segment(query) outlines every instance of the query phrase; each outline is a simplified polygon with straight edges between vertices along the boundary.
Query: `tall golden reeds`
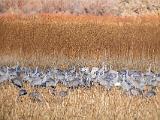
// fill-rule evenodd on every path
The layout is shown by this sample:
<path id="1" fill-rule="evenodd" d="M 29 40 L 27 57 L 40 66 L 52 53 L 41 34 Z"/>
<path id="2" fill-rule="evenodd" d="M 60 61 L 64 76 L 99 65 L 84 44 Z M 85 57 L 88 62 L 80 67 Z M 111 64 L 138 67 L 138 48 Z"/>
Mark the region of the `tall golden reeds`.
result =
<path id="1" fill-rule="evenodd" d="M 63 64 L 78 63 L 89 65 L 96 65 L 102 62 L 108 63 L 117 68 L 122 68 L 126 67 L 131 68 L 145 68 L 152 64 L 153 68 L 157 70 L 160 68 L 159 62 L 160 58 L 160 18 L 155 16 L 133 17 L 114 17 L 78 16 L 52 15 L 19 16 L 3 15 L 0 18 L 0 57 L 1 59 L 0 64 L 11 64 L 19 62 L 24 65 L 32 65 L 51 66 L 57 64 Z"/>
<path id="2" fill-rule="evenodd" d="M 10 65 L 15 64 L 18 62 L 22 65 L 29 65 L 34 66 L 39 65 L 44 67 L 49 66 L 75 64 L 84 64 L 89 66 L 98 65 L 104 62 L 107 64 L 112 65 L 114 69 L 126 68 L 139 69 L 144 70 L 151 64 L 153 70 L 160 70 L 160 23 L 160 18 L 152 16 L 144 17 L 124 17 L 126 18 L 118 17 L 112 17 L 80 16 L 43 15 L 27 16 L 18 16 L 4 15 L 0 17 L 0 65 Z M 118 119 L 123 120 L 128 119 L 132 120 L 139 119 L 159 119 L 160 115 L 160 103 L 159 101 L 160 95 L 158 87 L 156 90 L 157 95 L 151 98 L 144 98 L 143 96 L 133 97 L 127 97 L 122 91 L 115 88 L 111 91 L 107 91 L 100 86 L 94 86 L 90 89 L 81 88 L 77 90 L 70 91 L 68 96 L 64 97 L 57 96 L 53 96 L 49 94 L 48 88 L 37 89 L 43 96 L 48 105 L 42 102 L 38 103 L 33 103 L 27 95 L 16 100 L 18 90 L 13 85 L 5 83 L 0 85 L 0 119 L 6 120 L 15 119 L 22 119 L 47 120 L 51 119 L 60 120 L 79 120 L 83 119 L 88 120 L 107 120 Z M 34 89 L 25 84 L 25 87 L 28 93 L 35 90 Z M 65 88 L 59 85 L 56 89 L 60 91 Z"/>

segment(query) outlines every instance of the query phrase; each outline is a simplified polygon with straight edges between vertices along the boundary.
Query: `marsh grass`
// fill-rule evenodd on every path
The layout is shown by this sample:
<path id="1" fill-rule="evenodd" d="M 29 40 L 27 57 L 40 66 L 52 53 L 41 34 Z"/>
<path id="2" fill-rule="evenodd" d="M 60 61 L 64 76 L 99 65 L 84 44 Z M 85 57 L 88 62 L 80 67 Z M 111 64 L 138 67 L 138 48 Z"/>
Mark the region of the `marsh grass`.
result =
<path id="1" fill-rule="evenodd" d="M 0 86 L 1 91 L 0 94 L 1 99 L 0 100 L 0 118 L 4 120 L 12 120 L 14 119 L 19 120 L 23 119 L 45 120 L 53 119 L 57 120 L 61 119 L 68 120 L 80 120 L 82 119 L 87 120 L 91 120 L 89 119 L 95 120 L 99 119 L 104 120 L 120 119 L 121 120 L 128 119 L 132 120 L 139 119 L 150 120 L 154 119 L 158 120 L 160 116 L 160 106 L 159 99 L 160 95 L 158 91 L 156 96 L 151 98 L 145 98 L 141 96 L 135 97 L 129 97 L 122 93 L 122 91 L 115 88 L 110 91 L 106 91 L 103 87 L 99 86 L 95 86 L 90 89 L 81 88 L 73 91 L 70 91 L 68 96 L 64 97 L 56 96 L 52 96 L 49 92 L 47 88 L 38 88 L 38 90 L 43 96 L 46 102 L 33 102 L 27 95 L 19 98 L 19 100 L 15 100 L 18 94 L 18 90 L 10 84 L 5 84 L 4 86 Z M 26 86 L 28 93 L 35 90 L 27 86 Z M 66 89 L 62 86 L 58 86 L 57 91 L 64 89 Z M 156 90 L 159 91 L 159 89 Z"/>
<path id="2" fill-rule="evenodd" d="M 42 15 L 27 16 L 5 15 L 0 15 L 0 57 L 1 59 L 0 64 L 16 64 L 18 60 L 22 64 L 20 65 L 43 66 L 43 67 L 50 66 L 72 64 L 81 64 L 90 66 L 97 65 L 103 62 L 112 65 L 114 69 L 130 68 L 137 69 L 147 69 L 150 64 L 152 65 L 152 69 L 159 70 L 160 66 L 159 62 L 160 58 L 160 36 L 159 17 L 155 16 L 131 17 L 112 17 L 82 16 L 73 16 L 41 14 Z"/>
<path id="3" fill-rule="evenodd" d="M 73 16 L 49 15 L 21 16 L 2 15 L 0 18 L 0 65 L 13 65 L 18 62 L 23 66 L 34 66 L 49 67 L 60 66 L 64 67 L 68 65 L 76 65 L 97 66 L 104 62 L 112 66 L 113 69 L 124 69 L 126 68 L 142 70 L 146 70 L 151 63 L 153 71 L 160 71 L 160 66 L 159 62 L 160 58 L 160 36 L 159 17 L 152 16 L 139 18 L 130 17 L 126 18 L 108 17 L 82 16 L 77 17 Z M 21 119 L 48 120 L 50 119 L 55 120 L 83 120 L 81 119 L 90 120 L 88 119 L 97 120 L 107 120 L 118 119 L 123 120 L 128 119 L 132 120 L 139 119 L 145 119 L 143 120 L 153 119 L 158 120 L 160 116 L 160 104 L 159 100 L 160 96 L 159 87 L 157 90 L 157 95 L 151 98 L 145 98 L 141 96 L 137 97 L 128 97 L 122 93 L 122 90 L 113 89 L 112 91 L 106 91 L 102 86 L 95 86 L 88 90 L 88 89 L 81 88 L 73 91 L 70 91 L 68 96 L 64 97 L 50 95 L 48 89 L 40 88 L 38 90 L 43 96 L 46 102 L 34 102 L 29 99 L 28 95 L 21 97 L 17 100 L 18 90 L 12 85 L 6 82 L 4 85 L 0 85 L 0 119 L 5 120 L 23 120 Z M 35 91 L 35 89 L 28 87 L 30 86 L 24 85 L 28 92 Z M 66 89 L 62 86 L 58 86 L 57 90 Z"/>

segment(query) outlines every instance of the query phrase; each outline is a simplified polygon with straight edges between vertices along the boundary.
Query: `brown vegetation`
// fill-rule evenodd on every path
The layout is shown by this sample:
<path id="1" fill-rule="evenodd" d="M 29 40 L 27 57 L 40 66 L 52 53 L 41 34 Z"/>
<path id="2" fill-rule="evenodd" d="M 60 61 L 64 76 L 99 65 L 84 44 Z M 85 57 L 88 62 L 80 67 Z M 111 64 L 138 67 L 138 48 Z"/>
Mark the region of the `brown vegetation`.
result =
<path id="1" fill-rule="evenodd" d="M 123 18 L 117 17 L 107 17 L 85 16 L 81 16 L 77 17 L 73 16 L 49 15 L 21 16 L 16 16 L 4 15 L 0 17 L 0 64 L 2 65 L 6 64 L 11 65 L 20 62 L 21 65 L 31 65 L 51 66 L 69 64 L 85 64 L 89 66 L 96 65 L 103 62 L 112 65 L 114 69 L 125 68 L 135 68 L 145 70 L 151 63 L 154 70 L 160 70 L 159 59 L 160 61 L 160 18 L 151 16 L 145 17 L 127 17 Z M 0 119 L 6 120 L 13 119 L 32 119 L 37 120 L 42 119 L 62 119 L 66 120 L 71 119 L 76 120 L 87 119 L 97 120 L 118 119 L 156 119 L 158 120 L 160 115 L 160 105 L 159 101 L 160 95 L 159 89 L 157 89 L 157 95 L 151 98 L 135 97 L 127 97 L 119 90 L 115 89 L 109 92 L 98 86 L 93 87 L 89 90 L 82 88 L 69 93 L 69 96 L 64 97 L 52 96 L 49 94 L 48 89 L 38 89 L 43 95 L 46 101 L 38 103 L 34 103 L 29 99 L 28 95 L 18 99 L 16 99 L 18 90 L 16 90 L 11 84 L 0 85 Z M 34 90 L 28 86 L 25 86 L 28 92 Z M 61 86 L 60 85 L 57 90 L 66 89 Z"/>
<path id="2" fill-rule="evenodd" d="M 121 90 L 114 89 L 114 90 L 108 92 L 103 88 L 99 86 L 95 86 L 88 90 L 83 88 L 69 92 L 69 95 L 65 97 L 56 96 L 52 96 L 47 89 L 38 89 L 39 92 L 42 93 L 43 97 L 46 100 L 43 102 L 34 102 L 30 99 L 28 95 L 21 97 L 17 99 L 18 91 L 14 86 L 10 84 L 5 85 L 0 87 L 1 92 L 0 93 L 0 119 L 5 120 L 29 120 L 27 119 L 36 120 L 92 120 L 116 120 L 114 119 L 123 120 L 133 120 L 137 119 L 146 120 L 158 120 L 160 117 L 160 100 L 159 102 L 160 94 L 159 89 L 157 89 L 157 95 L 151 98 L 145 98 L 141 96 L 135 97 L 129 97 L 123 94 Z M 34 91 L 30 87 L 26 86 L 28 92 Z M 57 88 L 58 90 L 65 89 L 61 85 Z"/>
<path id="3" fill-rule="evenodd" d="M 2 15 L 0 18 L 0 57 L 1 59 L 0 64 L 11 64 L 19 62 L 23 65 L 34 65 L 49 66 L 69 64 L 78 64 L 97 65 L 100 63 L 105 62 L 111 64 L 115 69 L 123 68 L 127 67 L 128 68 L 146 69 L 151 63 L 154 70 L 159 70 L 160 66 L 159 64 L 160 56 L 160 18 L 155 16 L 137 17 L 107 17 L 85 16 L 81 16 L 77 17 L 73 16 L 55 15 L 47 15 L 23 16 L 18 16 Z"/>
<path id="4" fill-rule="evenodd" d="M 132 16 L 146 15 L 152 14 L 159 15 L 160 9 L 160 1 L 158 0 L 110 0 L 0 0 L 0 13 L 4 13 L 21 14 L 28 14 L 47 13 L 54 13 L 69 14 L 80 15 L 85 14 L 103 16 L 109 15 L 122 16 L 130 15 Z"/>

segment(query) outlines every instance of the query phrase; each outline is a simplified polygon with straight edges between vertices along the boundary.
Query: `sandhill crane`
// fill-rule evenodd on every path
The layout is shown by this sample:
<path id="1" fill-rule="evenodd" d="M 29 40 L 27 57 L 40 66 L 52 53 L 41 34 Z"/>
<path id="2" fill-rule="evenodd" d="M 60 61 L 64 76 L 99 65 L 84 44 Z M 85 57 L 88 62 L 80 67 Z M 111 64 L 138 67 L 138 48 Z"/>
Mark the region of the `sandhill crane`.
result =
<path id="1" fill-rule="evenodd" d="M 7 69 L 6 67 L 2 66 L 0 69 L 0 76 L 2 76 L 6 75 Z"/>
<path id="2" fill-rule="evenodd" d="M 6 75 L 1 75 L 0 78 L 0 84 L 10 79 L 9 78 L 7 75 Z"/>
<path id="3" fill-rule="evenodd" d="M 10 80 L 12 81 L 12 82 L 16 87 L 21 88 L 23 87 L 23 83 L 21 79 L 17 77 Z"/>
<path id="4" fill-rule="evenodd" d="M 139 96 L 137 95 L 142 95 L 144 89 L 144 85 L 145 85 L 143 81 L 134 79 L 130 76 L 129 75 L 129 70 L 126 70 L 126 74 L 123 78 L 122 84 L 122 88 L 126 91 L 127 91 L 128 95 Z"/>
<path id="5" fill-rule="evenodd" d="M 56 86 L 59 81 L 64 85 L 70 88 L 78 88 L 79 86 L 90 87 L 92 82 L 98 83 L 108 89 L 110 89 L 114 86 L 118 86 L 120 87 L 130 95 L 137 96 L 137 95 L 141 95 L 144 91 L 144 89 L 145 85 L 146 85 L 152 88 L 157 86 L 160 82 L 160 74 L 156 74 L 152 71 L 151 70 L 151 65 L 150 65 L 148 70 L 144 73 L 134 70 L 122 70 L 117 72 L 117 71 L 111 69 L 106 69 L 105 65 L 100 68 L 96 67 L 92 67 L 91 69 L 88 67 L 80 67 L 78 73 L 75 68 L 75 67 L 64 70 L 58 69 L 52 69 L 47 72 L 42 71 L 38 70 L 37 66 L 36 69 L 31 69 L 26 67 L 22 68 L 18 65 L 15 66 L 17 67 L 1 67 L 0 70 L 0 83 L 2 83 L 8 80 L 10 80 L 18 89 L 19 87 L 19 96 L 25 95 L 27 90 L 23 89 L 23 84 L 24 80 L 29 82 L 31 86 L 42 86 L 49 87 L 54 90 Z M 148 97 L 156 95 L 155 91 L 152 89 L 145 94 L 143 94 L 147 97 Z M 18 74 L 20 73 L 24 73 L 20 76 Z M 61 97 L 65 96 L 65 93 L 63 96 L 63 91 Z"/>
<path id="6" fill-rule="evenodd" d="M 152 90 L 149 90 L 149 92 L 148 90 L 144 96 L 147 97 L 151 97 L 156 95 L 156 92 Z"/>
<path id="7" fill-rule="evenodd" d="M 58 69 L 56 69 L 54 70 L 55 78 L 58 82 L 59 81 L 64 80 L 66 76 L 66 72 L 65 74 L 62 70 Z"/>
<path id="8" fill-rule="evenodd" d="M 124 91 L 126 95 L 131 96 L 136 96 L 143 95 L 143 92 L 141 90 L 134 88 L 129 89 L 128 91 Z"/>
<path id="9" fill-rule="evenodd" d="M 74 66 L 72 67 L 68 67 L 70 68 L 65 71 L 66 72 L 72 74 L 72 75 L 76 73 L 76 67 Z"/>
<path id="10" fill-rule="evenodd" d="M 64 97 L 68 95 L 68 91 L 63 91 L 63 90 L 59 92 L 59 95 L 60 97 Z"/>
<path id="11" fill-rule="evenodd" d="M 89 67 L 84 67 L 80 68 L 81 73 L 82 72 L 84 72 L 88 73 L 89 71 Z"/>
<path id="12" fill-rule="evenodd" d="M 31 92 L 29 95 L 30 99 L 35 102 L 42 102 L 43 100 L 43 96 L 38 92 Z"/>
<path id="13" fill-rule="evenodd" d="M 159 86 L 160 84 L 160 73 L 158 74 L 156 74 L 156 78 L 155 78 L 157 82 L 157 86 Z"/>
<path id="14" fill-rule="evenodd" d="M 19 90 L 19 96 L 23 96 L 27 94 L 27 93 L 26 89 L 23 88 Z"/>
<path id="15" fill-rule="evenodd" d="M 134 79 L 139 80 L 141 79 L 143 75 L 142 72 L 134 70 L 129 70 L 128 72 L 128 76 Z"/>
<path id="16" fill-rule="evenodd" d="M 110 90 L 112 86 L 111 86 L 109 81 L 105 80 L 103 78 L 99 80 L 99 84 L 103 86 L 108 90 Z"/>
<path id="17" fill-rule="evenodd" d="M 126 78 L 130 83 L 132 87 L 133 87 L 137 90 L 143 91 L 145 84 L 144 78 L 142 77 L 138 79 L 133 79 L 135 78 L 131 76 L 134 74 L 130 75 L 129 74 L 129 69 L 128 71 L 127 69 Z"/>
<path id="18" fill-rule="evenodd" d="M 40 76 L 40 71 L 39 73 L 38 68 L 37 66 L 35 70 L 32 74 L 31 72 L 31 77 L 35 77 Z"/>
<path id="19" fill-rule="evenodd" d="M 118 72 L 114 70 L 108 70 L 106 75 L 106 79 L 108 79 L 113 87 L 113 85 L 116 86 L 120 86 L 120 82 L 118 78 Z"/>
<path id="20" fill-rule="evenodd" d="M 77 87 L 81 85 L 80 78 L 75 78 L 74 80 L 70 81 L 67 82 L 67 87 L 70 88 L 74 89 L 75 88 L 79 88 Z"/>
<path id="21" fill-rule="evenodd" d="M 43 79 L 42 84 L 44 83 L 46 87 L 51 87 L 55 88 L 58 82 L 59 81 L 55 81 L 57 80 L 51 78 L 51 77 L 46 75 Z"/>
<path id="22" fill-rule="evenodd" d="M 7 65 L 7 74 L 10 75 L 17 76 L 17 73 L 15 68 L 9 68 Z"/>
<path id="23" fill-rule="evenodd" d="M 155 76 L 154 72 L 151 70 L 151 66 L 150 64 L 149 69 L 148 67 L 146 74 L 145 72 L 146 77 L 148 75 L 149 76 L 153 76 L 151 77 Z"/>
<path id="24" fill-rule="evenodd" d="M 8 69 L 10 68 L 8 67 L 7 66 L 6 71 L 3 75 L 0 75 L 0 83 L 2 83 L 8 80 L 10 80 L 9 71 Z"/>
<path id="25" fill-rule="evenodd" d="M 125 74 L 122 75 L 121 78 L 122 76 L 122 80 L 121 84 L 122 88 L 124 91 L 128 91 L 133 87 L 131 83 L 128 79 L 129 78 L 127 74 L 128 74 L 126 70 Z"/>
<path id="26" fill-rule="evenodd" d="M 43 77 L 41 77 L 37 70 L 39 68 L 37 67 L 35 72 L 31 75 L 31 80 L 30 85 L 34 87 L 37 86 L 35 87 L 39 86 L 42 86 Z"/>
<path id="27" fill-rule="evenodd" d="M 28 74 L 27 74 L 23 76 L 22 81 L 25 82 L 29 82 L 29 84 L 32 80 L 32 77 Z"/>
<path id="28" fill-rule="evenodd" d="M 83 77 L 82 78 L 82 79 L 84 86 L 89 88 L 90 86 L 91 88 L 92 82 L 93 82 L 91 77 L 89 76 L 85 76 Z"/>
<path id="29" fill-rule="evenodd" d="M 99 68 L 97 67 L 92 67 L 91 71 L 90 75 L 91 73 L 91 78 L 94 79 L 98 78 L 97 77 Z"/>
<path id="30" fill-rule="evenodd" d="M 74 73 L 67 72 L 63 73 L 65 74 L 65 79 L 66 81 L 70 81 L 74 80 L 75 76 L 76 76 L 76 72 Z"/>
<path id="31" fill-rule="evenodd" d="M 42 86 L 42 80 L 44 80 L 40 77 L 39 76 L 32 78 L 32 79 L 30 83 L 31 86 L 34 87 Z"/>
<path id="32" fill-rule="evenodd" d="M 127 70 L 121 70 L 117 71 L 118 73 L 119 79 L 121 79 L 125 78 L 127 74 Z"/>
<path id="33" fill-rule="evenodd" d="M 15 68 L 16 74 L 18 76 L 20 76 L 21 72 L 21 69 L 18 62 Z"/>
<path id="34" fill-rule="evenodd" d="M 103 71 L 105 72 L 101 75 L 99 75 L 98 80 L 98 81 L 100 84 L 100 85 L 104 86 L 109 89 L 111 89 L 118 81 L 118 72 L 117 72 L 113 70 L 109 70 L 107 71 Z"/>
<path id="35" fill-rule="evenodd" d="M 112 85 L 111 81 L 110 80 L 107 76 L 106 70 L 104 73 L 104 71 L 100 71 L 103 73 L 99 73 L 98 76 L 97 80 L 99 80 L 97 82 L 101 85 L 108 89 L 109 91 L 111 89 Z"/>
<path id="36" fill-rule="evenodd" d="M 151 86 L 157 86 L 157 83 L 156 76 L 152 70 L 151 72 L 151 66 L 150 64 L 149 68 L 146 73 L 144 73 L 143 77 L 144 77 L 146 85 Z"/>

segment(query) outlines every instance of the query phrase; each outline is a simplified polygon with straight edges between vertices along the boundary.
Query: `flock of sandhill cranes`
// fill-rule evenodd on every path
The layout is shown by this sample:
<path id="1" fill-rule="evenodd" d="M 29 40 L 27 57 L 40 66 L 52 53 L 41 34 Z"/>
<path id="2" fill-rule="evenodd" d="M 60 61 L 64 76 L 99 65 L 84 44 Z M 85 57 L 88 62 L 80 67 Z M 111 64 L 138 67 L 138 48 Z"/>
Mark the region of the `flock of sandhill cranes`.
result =
<path id="1" fill-rule="evenodd" d="M 104 67 L 98 68 L 100 67 L 72 67 L 65 69 L 54 68 L 50 68 L 45 70 L 42 70 L 37 67 L 34 69 L 27 67 L 21 67 L 17 65 L 12 67 L 2 66 L 0 68 L 0 84 L 1 84 L 6 81 L 9 81 L 19 89 L 19 96 L 22 96 L 28 94 L 26 89 L 25 89 L 23 84 L 26 83 L 30 84 L 31 87 L 48 87 L 52 89 L 52 93 L 53 95 L 55 90 L 56 92 L 56 87 L 59 83 L 64 85 L 65 86 L 69 89 L 75 89 L 81 87 L 86 87 L 90 88 L 90 87 L 98 84 L 102 86 L 108 90 L 111 90 L 113 86 L 114 87 L 118 87 L 124 91 L 127 95 L 132 96 L 136 96 L 141 95 L 146 97 L 150 97 L 156 95 L 156 90 L 155 88 L 159 86 L 160 80 L 160 73 L 155 73 L 149 69 L 148 71 L 144 72 L 133 70 L 123 70 L 117 71 Z M 37 96 L 42 96 L 37 92 L 33 92 L 28 95 L 33 98 L 40 98 Z M 67 95 L 67 91 L 62 91 L 58 94 L 63 97 Z"/>

